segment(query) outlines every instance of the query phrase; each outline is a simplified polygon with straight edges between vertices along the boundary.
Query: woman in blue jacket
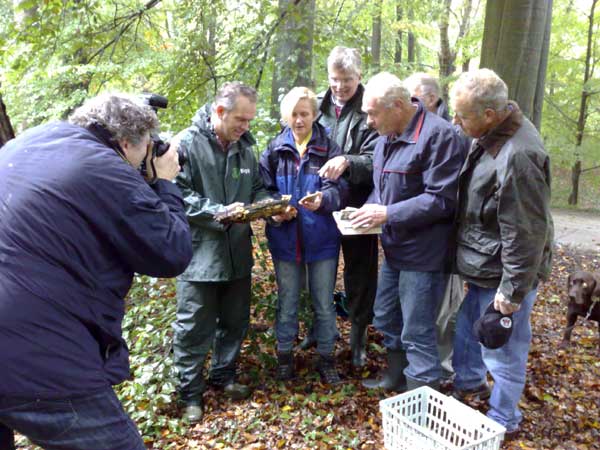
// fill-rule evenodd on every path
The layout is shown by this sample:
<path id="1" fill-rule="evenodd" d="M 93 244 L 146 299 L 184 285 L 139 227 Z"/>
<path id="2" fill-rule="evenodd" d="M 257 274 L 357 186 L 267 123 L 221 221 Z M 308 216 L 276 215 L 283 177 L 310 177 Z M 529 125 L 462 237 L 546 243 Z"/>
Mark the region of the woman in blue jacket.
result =
<path id="1" fill-rule="evenodd" d="M 334 346 L 337 335 L 335 310 L 332 299 L 335 284 L 340 242 L 340 236 L 331 213 L 342 207 L 344 190 L 342 179 L 336 181 L 321 178 L 317 172 L 329 159 L 343 154 L 337 144 L 329 139 L 324 127 L 315 122 L 317 115 L 317 99 L 315 93 L 304 87 L 295 87 L 281 101 L 281 116 L 286 125 L 285 129 L 270 142 L 260 161 L 260 169 L 266 188 L 276 195 L 291 195 L 290 205 L 284 213 L 273 217 L 266 230 L 270 250 L 275 268 L 278 287 L 278 302 L 275 328 L 277 341 L 278 364 L 277 379 L 288 380 L 294 377 L 293 345 L 298 333 L 298 306 L 304 268 L 308 276 L 309 288 L 315 311 L 315 329 L 319 356 L 318 369 L 325 383 L 334 384 L 340 381 L 335 365 Z"/>

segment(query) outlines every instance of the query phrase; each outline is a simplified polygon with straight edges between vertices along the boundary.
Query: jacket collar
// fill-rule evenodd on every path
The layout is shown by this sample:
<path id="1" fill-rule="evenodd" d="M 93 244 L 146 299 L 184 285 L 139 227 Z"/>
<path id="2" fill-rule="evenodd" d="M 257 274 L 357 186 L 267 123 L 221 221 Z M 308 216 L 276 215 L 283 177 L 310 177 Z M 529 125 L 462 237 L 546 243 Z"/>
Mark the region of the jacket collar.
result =
<path id="1" fill-rule="evenodd" d="M 310 140 L 307 145 L 306 154 L 313 153 L 321 155 L 322 153 L 327 151 L 327 138 L 325 128 L 315 121 L 312 127 L 312 135 Z M 286 126 L 282 132 L 277 137 L 275 142 L 276 146 L 275 151 L 286 150 L 292 150 L 297 153 L 296 145 L 293 136 L 290 126 Z"/>
<path id="2" fill-rule="evenodd" d="M 416 143 L 421 132 L 426 112 L 424 106 L 420 100 L 412 96 L 411 101 L 412 105 L 417 107 L 416 112 L 404 130 L 400 135 L 395 135 L 387 137 L 386 142 L 388 143 L 403 142 L 411 144 Z"/>
<path id="3" fill-rule="evenodd" d="M 340 117 L 347 113 L 347 111 L 361 111 L 362 105 L 362 99 L 364 91 L 364 86 L 360 83 L 354 95 L 344 106 L 340 115 Z M 324 95 L 319 109 L 321 114 L 328 114 L 329 108 L 333 105 L 333 101 L 331 88 L 328 88 Z"/>
<path id="4" fill-rule="evenodd" d="M 213 124 L 211 122 L 211 116 L 212 112 L 211 103 L 208 103 L 200 108 L 192 119 L 192 125 L 196 127 L 200 132 L 217 143 L 218 141 L 215 133 Z M 242 135 L 237 143 L 243 148 L 250 147 L 256 144 L 256 141 L 249 131 Z"/>
<path id="5" fill-rule="evenodd" d="M 485 135 L 478 139 L 477 143 L 484 149 L 494 158 L 496 157 L 504 145 L 519 129 L 522 125 L 523 121 L 523 115 L 519 107 L 516 102 L 509 101 L 508 107 L 511 111 L 509 115 L 495 128 L 491 130 Z"/>

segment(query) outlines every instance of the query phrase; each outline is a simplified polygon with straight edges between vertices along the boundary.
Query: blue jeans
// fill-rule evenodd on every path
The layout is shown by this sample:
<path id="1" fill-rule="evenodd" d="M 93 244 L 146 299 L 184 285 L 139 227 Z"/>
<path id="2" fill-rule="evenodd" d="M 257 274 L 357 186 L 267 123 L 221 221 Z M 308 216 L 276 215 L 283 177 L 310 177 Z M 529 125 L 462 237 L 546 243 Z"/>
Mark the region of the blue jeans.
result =
<path id="1" fill-rule="evenodd" d="M 454 388 L 461 390 L 474 388 L 486 382 L 486 374 L 488 370 L 494 380 L 494 384 L 489 402 L 490 408 L 487 415 L 511 431 L 517 430 L 522 419 L 518 404 L 525 385 L 527 361 L 531 338 L 530 316 L 537 292 L 537 288 L 530 291 L 521 303 L 521 309 L 513 314 L 513 331 L 509 340 L 503 347 L 493 350 L 483 347 L 473 333 L 473 325 L 493 300 L 497 289 L 482 288 L 469 283 L 468 292 L 459 311 L 454 344 L 453 366 L 456 373 Z"/>
<path id="2" fill-rule="evenodd" d="M 317 343 L 317 352 L 321 355 L 329 355 L 333 353 L 335 341 L 338 334 L 336 326 L 336 314 L 333 302 L 333 293 L 336 279 L 337 259 L 328 259 L 306 264 L 306 272 L 308 276 L 308 286 L 315 313 L 315 320 L 313 326 Z M 298 333 L 298 308 L 302 284 L 303 264 L 279 260 L 273 260 L 276 274 L 278 289 L 278 299 L 275 328 L 278 352 L 291 352 Z"/>
<path id="3" fill-rule="evenodd" d="M 0 398 L 0 423 L 28 437 L 30 441 L 46 450 L 142 450 L 146 448 L 135 425 L 124 411 L 112 388 L 108 388 L 100 392 L 88 396 L 69 399 L 45 400 L 40 399 Z"/>
<path id="4" fill-rule="evenodd" d="M 440 272 L 396 271 L 384 260 L 379 276 L 377 292 L 374 308 L 374 326 L 384 335 L 384 346 L 391 351 L 405 350 L 409 364 L 404 373 L 409 378 L 422 383 L 436 382 L 441 376 L 441 368 L 437 346 L 435 322 L 439 303 L 442 299 L 448 275 Z"/>

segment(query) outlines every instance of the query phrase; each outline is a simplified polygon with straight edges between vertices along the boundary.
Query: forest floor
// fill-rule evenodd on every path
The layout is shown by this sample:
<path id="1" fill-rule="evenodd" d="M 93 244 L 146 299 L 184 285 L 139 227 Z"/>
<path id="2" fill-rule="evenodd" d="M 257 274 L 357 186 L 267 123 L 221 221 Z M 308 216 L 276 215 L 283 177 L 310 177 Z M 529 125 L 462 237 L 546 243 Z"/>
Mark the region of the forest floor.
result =
<path id="1" fill-rule="evenodd" d="M 383 433 L 379 401 L 393 394 L 365 390 L 360 383 L 363 378 L 372 376 L 385 366 L 385 355 L 381 335 L 371 327 L 369 331 L 368 366 L 360 372 L 353 371 L 349 363 L 348 337 L 350 326 L 347 320 L 338 317 L 338 327 L 342 336 L 336 345 L 338 368 L 344 382 L 332 387 L 323 386 L 314 368 L 314 351 L 300 351 L 296 353 L 297 377 L 292 383 L 275 382 L 275 340 L 272 330 L 276 289 L 271 261 L 265 245 L 255 245 L 256 262 L 253 278 L 253 305 L 250 330 L 239 360 L 240 381 L 250 384 L 254 390 L 250 399 L 235 402 L 223 399 L 220 393 L 209 388 L 204 395 L 205 417 L 201 424 L 182 428 L 175 434 L 166 430 L 158 435 L 145 436 L 149 448 L 161 450 L 214 449 L 360 449 L 371 450 L 383 448 Z M 527 383 L 520 404 L 524 417 L 522 431 L 516 440 L 503 444 L 502 449 L 587 450 L 600 450 L 600 367 L 598 326 L 595 322 L 579 320 L 573 334 L 571 346 L 565 351 L 558 348 L 566 322 L 567 299 L 565 291 L 567 274 L 577 269 L 600 271 L 600 216 L 557 210 L 554 214 L 557 241 L 551 278 L 539 286 L 538 297 L 532 315 L 533 340 L 528 364 Z M 170 420 L 177 420 L 182 411 L 177 406 L 169 406 L 164 412 Z M 474 402 L 469 405 L 485 413 L 486 404 Z M 34 449 L 20 437 L 18 449 Z M 258 242 L 264 242 L 263 230 L 258 227 Z M 340 271 L 337 288 L 343 288 Z M 172 300 L 167 300 L 168 308 L 174 308 Z M 170 290 L 175 289 L 172 281 L 168 281 Z"/>

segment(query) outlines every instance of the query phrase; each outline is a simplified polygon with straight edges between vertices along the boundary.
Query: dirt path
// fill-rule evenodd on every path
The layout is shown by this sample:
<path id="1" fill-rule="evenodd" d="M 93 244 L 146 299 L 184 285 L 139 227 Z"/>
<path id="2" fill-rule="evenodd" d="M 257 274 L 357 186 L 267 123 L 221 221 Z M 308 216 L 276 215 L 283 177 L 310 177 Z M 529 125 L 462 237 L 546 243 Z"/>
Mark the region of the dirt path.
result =
<path id="1" fill-rule="evenodd" d="M 580 211 L 553 209 L 552 214 L 554 219 L 555 233 L 555 240 L 558 244 L 569 245 L 588 251 L 600 251 L 600 214 Z"/>

